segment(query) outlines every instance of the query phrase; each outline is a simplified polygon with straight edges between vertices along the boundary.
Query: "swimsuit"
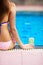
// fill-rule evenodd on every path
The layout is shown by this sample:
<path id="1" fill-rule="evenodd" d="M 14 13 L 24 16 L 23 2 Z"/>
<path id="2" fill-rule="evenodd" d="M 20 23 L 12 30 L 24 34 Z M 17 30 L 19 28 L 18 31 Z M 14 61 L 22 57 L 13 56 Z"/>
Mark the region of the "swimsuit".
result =
<path id="1" fill-rule="evenodd" d="M 0 49 L 6 50 L 7 49 L 8 49 L 12 42 L 12 40 L 5 42 L 0 42 Z M 0 34 L 1 32 L 1 26 L 9 22 L 2 22 L 0 25 Z M 13 42 L 15 43 L 16 42 L 13 38 Z"/>
<path id="2" fill-rule="evenodd" d="M 12 43 L 11 39 L 10 41 L 4 42 L 0 42 L 0 49 L 3 50 L 1 49 L 5 50 L 8 49 L 11 43 Z"/>

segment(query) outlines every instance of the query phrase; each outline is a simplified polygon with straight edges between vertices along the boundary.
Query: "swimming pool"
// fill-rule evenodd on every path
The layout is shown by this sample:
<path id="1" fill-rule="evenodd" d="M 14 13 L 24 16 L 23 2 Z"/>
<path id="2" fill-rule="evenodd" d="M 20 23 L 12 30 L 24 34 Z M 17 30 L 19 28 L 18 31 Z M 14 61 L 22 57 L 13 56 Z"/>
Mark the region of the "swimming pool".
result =
<path id="1" fill-rule="evenodd" d="M 16 27 L 20 37 L 21 41 L 25 44 L 29 43 L 28 39 L 29 41 L 29 38 L 32 38 L 30 37 L 34 38 L 34 44 L 37 45 L 41 45 L 39 46 L 43 45 L 43 11 L 17 11 L 16 18 Z"/>

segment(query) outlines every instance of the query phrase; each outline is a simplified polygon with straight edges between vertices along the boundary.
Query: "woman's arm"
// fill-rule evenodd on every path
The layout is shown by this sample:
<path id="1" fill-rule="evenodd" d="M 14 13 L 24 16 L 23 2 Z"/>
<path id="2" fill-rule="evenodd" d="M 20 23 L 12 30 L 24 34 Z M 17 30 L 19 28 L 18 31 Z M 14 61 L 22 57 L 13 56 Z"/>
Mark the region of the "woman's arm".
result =
<path id="1" fill-rule="evenodd" d="M 20 39 L 17 32 L 15 19 L 16 17 L 16 7 L 14 3 L 11 3 L 11 7 L 9 19 L 10 21 L 10 26 L 11 32 L 14 37 L 16 41 L 17 43 L 18 41 L 18 45 L 19 44 L 21 48 L 25 49 L 34 48 L 34 45 L 32 44 L 25 44 L 24 46 Z"/>
<path id="2" fill-rule="evenodd" d="M 13 35 L 16 41 L 17 43 L 18 41 L 18 43 L 22 49 L 24 45 L 22 43 L 19 37 L 17 32 L 15 19 L 16 17 L 16 7 L 14 3 L 12 3 L 11 10 L 9 18 L 10 22 L 10 26 L 11 32 Z"/>

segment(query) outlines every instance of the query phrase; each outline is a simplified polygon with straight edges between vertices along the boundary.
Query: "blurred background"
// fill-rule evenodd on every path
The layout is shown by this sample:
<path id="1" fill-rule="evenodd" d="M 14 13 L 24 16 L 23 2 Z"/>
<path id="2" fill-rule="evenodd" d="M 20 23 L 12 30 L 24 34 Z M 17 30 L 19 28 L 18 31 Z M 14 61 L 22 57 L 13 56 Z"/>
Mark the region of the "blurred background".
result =
<path id="1" fill-rule="evenodd" d="M 16 26 L 19 36 L 22 42 L 23 42 L 23 44 L 31 43 L 32 42 L 35 45 L 35 48 L 37 47 L 37 48 L 39 47 L 39 48 L 41 47 L 42 48 L 43 47 L 43 0 L 10 0 L 13 1 L 18 6 L 16 8 L 17 9 L 17 12 L 16 12 Z M 22 33 L 22 34 L 21 33 Z M 37 46 L 38 46 L 38 47 Z M 40 47 L 39 46 L 40 46 Z"/>
<path id="2" fill-rule="evenodd" d="M 38 4 L 39 5 L 43 5 L 43 0 L 11 0 L 11 1 L 15 2 L 16 5 L 27 5 L 32 4 L 30 5 L 35 4 L 37 5 Z"/>

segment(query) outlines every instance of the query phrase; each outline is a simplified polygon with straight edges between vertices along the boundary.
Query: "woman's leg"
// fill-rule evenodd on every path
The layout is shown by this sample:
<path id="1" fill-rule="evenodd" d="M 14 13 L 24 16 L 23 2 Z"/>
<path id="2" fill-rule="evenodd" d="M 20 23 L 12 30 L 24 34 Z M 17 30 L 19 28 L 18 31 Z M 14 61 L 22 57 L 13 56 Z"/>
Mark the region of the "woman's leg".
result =
<path id="1" fill-rule="evenodd" d="M 15 47 L 15 43 L 12 42 L 9 47 L 8 49 L 13 49 Z"/>

